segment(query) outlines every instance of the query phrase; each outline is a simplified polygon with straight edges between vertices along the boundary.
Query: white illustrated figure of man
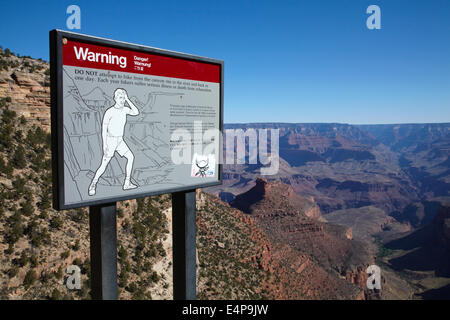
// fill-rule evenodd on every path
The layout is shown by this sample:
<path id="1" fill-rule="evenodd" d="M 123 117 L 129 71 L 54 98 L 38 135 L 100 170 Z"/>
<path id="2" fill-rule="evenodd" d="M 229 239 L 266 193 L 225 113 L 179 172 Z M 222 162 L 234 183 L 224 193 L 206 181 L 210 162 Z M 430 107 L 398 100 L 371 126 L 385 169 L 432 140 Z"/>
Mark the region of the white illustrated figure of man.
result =
<path id="1" fill-rule="evenodd" d="M 126 90 L 119 88 L 115 90 L 114 95 L 115 104 L 105 111 L 103 118 L 102 125 L 103 155 L 101 164 L 97 170 L 88 190 L 88 194 L 92 196 L 96 194 L 96 188 L 99 178 L 101 177 L 110 161 L 116 152 L 121 156 L 127 159 L 125 180 L 123 186 L 123 190 L 128 190 L 136 188 L 138 187 L 131 182 L 131 175 L 134 159 L 134 155 L 126 143 L 123 139 L 125 126 L 127 119 L 127 115 L 134 116 L 138 115 L 139 111 L 129 98 Z M 125 102 L 127 103 L 129 107 L 125 106 Z"/>

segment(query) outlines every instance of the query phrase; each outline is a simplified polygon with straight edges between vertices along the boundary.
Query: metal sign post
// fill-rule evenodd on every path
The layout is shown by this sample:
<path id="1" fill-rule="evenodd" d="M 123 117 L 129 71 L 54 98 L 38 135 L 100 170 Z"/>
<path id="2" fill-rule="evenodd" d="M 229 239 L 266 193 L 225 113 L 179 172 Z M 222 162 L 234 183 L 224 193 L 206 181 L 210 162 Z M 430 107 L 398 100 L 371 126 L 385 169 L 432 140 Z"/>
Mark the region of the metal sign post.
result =
<path id="1" fill-rule="evenodd" d="M 196 200 L 195 198 L 196 194 L 195 190 L 187 191 L 172 193 L 172 212 L 173 244 L 173 296 L 174 300 L 196 300 L 196 216 L 195 212 Z"/>
<path id="2" fill-rule="evenodd" d="M 117 236 L 116 213 L 116 202 L 113 203 L 89 207 L 90 231 L 90 247 L 91 269 L 91 297 L 95 300 L 117 300 L 118 296 L 117 271 Z"/>

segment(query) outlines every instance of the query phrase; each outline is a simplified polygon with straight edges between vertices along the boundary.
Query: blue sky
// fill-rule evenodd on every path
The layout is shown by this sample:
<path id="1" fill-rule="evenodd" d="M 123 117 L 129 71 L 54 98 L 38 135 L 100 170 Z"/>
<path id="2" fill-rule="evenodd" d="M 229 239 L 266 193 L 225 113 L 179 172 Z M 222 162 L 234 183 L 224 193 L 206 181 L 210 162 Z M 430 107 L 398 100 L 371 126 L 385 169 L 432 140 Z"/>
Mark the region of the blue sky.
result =
<path id="1" fill-rule="evenodd" d="M 48 60 L 48 31 L 55 28 L 66 29 L 66 8 L 72 3 L 81 7 L 81 30 L 73 30 L 82 33 L 225 60 L 225 122 L 334 122 L 358 124 L 385 123 L 450 122 L 450 4 L 448 0 L 410 1 L 398 0 L 272 1 L 126 1 L 121 4 L 116 1 L 16 1 L 1 3 L 0 18 L 0 45 L 20 54 Z M 366 26 L 366 7 L 376 3 L 381 9 L 381 30 L 369 30 Z"/>

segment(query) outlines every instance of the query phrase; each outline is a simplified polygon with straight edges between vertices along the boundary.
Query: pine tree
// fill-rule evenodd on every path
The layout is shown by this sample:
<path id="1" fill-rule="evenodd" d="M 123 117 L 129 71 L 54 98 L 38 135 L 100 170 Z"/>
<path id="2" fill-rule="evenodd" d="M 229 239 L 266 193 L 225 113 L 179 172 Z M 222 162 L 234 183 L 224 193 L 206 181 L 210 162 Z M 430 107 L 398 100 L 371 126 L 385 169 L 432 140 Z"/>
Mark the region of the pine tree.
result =
<path id="1" fill-rule="evenodd" d="M 27 288 L 29 288 L 37 279 L 37 275 L 35 271 L 31 269 L 26 273 L 23 284 Z"/>
<path id="2" fill-rule="evenodd" d="M 27 163 L 26 160 L 25 155 L 25 151 L 22 145 L 18 145 L 12 158 L 12 162 L 15 168 L 20 169 L 21 169 L 25 168 Z"/>

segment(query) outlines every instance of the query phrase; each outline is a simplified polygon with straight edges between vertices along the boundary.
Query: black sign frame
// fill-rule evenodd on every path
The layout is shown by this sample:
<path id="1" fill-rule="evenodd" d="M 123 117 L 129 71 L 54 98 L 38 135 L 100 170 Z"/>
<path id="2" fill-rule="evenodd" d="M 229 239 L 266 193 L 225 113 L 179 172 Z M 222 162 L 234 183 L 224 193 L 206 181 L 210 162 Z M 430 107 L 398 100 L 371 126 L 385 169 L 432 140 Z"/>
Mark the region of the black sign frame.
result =
<path id="1" fill-rule="evenodd" d="M 52 172 L 53 198 L 53 208 L 57 210 L 63 210 L 89 206 L 95 206 L 120 201 L 128 200 L 150 196 L 185 191 L 191 191 L 198 188 L 220 185 L 222 184 L 222 175 L 223 165 L 222 163 L 223 153 L 222 149 L 223 143 L 222 135 L 219 136 L 219 142 L 218 181 L 203 183 L 196 186 L 192 185 L 167 189 L 159 191 L 136 193 L 129 195 L 120 196 L 110 199 L 105 199 L 86 201 L 74 204 L 65 204 L 64 197 L 64 152 L 63 129 L 63 57 L 62 53 L 63 39 L 78 41 L 86 43 L 114 48 L 170 57 L 198 62 L 218 65 L 220 69 L 219 118 L 219 132 L 223 132 L 224 76 L 224 61 L 216 59 L 204 57 L 146 46 L 97 37 L 55 29 L 49 33 L 50 51 L 51 125 Z"/>

